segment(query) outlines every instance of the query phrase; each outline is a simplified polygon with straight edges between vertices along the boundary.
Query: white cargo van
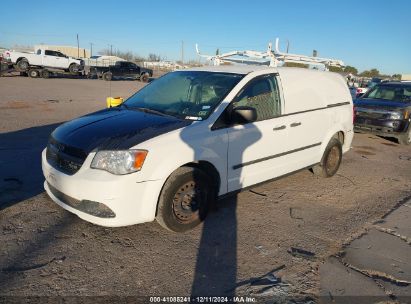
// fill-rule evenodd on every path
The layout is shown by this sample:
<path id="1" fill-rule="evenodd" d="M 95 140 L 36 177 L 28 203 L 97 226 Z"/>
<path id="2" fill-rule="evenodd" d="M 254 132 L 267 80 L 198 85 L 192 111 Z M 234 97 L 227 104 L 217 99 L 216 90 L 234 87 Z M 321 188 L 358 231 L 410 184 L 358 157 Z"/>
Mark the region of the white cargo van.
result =
<path id="1" fill-rule="evenodd" d="M 351 96 L 344 79 L 335 73 L 295 68 L 273 68 L 250 66 L 213 66 L 169 73 L 147 85 L 118 107 L 103 110 L 72 120 L 58 127 L 51 135 L 47 148 L 43 151 L 42 160 L 46 191 L 56 203 L 85 220 L 102 226 L 124 226 L 156 220 L 165 228 L 175 231 L 183 231 L 193 228 L 205 218 L 209 204 L 218 197 L 307 168 L 328 178 L 337 172 L 343 153 L 349 151 L 353 137 L 353 108 Z"/>

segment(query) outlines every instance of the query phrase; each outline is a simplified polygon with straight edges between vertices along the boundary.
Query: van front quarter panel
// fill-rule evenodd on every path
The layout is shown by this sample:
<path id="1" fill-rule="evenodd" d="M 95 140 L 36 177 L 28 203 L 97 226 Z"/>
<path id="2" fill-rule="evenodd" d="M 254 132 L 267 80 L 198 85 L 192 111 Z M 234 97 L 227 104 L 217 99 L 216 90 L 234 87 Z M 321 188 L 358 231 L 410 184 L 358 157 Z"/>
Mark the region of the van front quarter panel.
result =
<path id="1" fill-rule="evenodd" d="M 224 195 L 227 191 L 227 187 L 226 183 L 227 175 L 227 163 L 226 165 L 228 138 L 226 130 L 221 130 L 211 131 L 206 123 L 195 123 L 187 127 L 167 133 L 147 141 L 134 147 L 140 149 L 144 149 L 149 151 L 146 160 L 138 178 L 140 180 L 159 180 L 164 181 L 176 170 L 180 167 L 192 163 L 196 163 L 202 161 L 207 162 L 214 166 L 218 173 L 221 181 L 218 193 Z"/>

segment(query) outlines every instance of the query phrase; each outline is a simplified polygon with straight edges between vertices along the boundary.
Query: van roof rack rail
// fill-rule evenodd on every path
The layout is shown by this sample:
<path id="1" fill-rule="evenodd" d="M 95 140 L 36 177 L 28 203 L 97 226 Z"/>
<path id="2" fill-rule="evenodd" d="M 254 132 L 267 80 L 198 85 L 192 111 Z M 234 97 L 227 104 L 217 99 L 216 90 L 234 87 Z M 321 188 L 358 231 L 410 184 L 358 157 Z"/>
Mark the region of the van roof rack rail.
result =
<path id="1" fill-rule="evenodd" d="M 274 51 L 272 48 L 272 43 L 270 42 L 266 51 L 242 50 L 244 51 L 233 51 L 221 54 L 209 55 L 201 54 L 197 43 L 196 46 L 196 51 L 199 56 L 211 61 L 215 65 L 220 65 L 226 63 L 238 63 L 242 64 L 265 65 L 275 67 L 280 66 L 287 62 L 307 64 L 310 65 L 322 65 L 327 70 L 329 66 L 341 67 L 345 66 L 344 62 L 338 59 L 324 58 L 303 55 L 284 53 L 279 50 L 279 38 L 276 38 Z"/>

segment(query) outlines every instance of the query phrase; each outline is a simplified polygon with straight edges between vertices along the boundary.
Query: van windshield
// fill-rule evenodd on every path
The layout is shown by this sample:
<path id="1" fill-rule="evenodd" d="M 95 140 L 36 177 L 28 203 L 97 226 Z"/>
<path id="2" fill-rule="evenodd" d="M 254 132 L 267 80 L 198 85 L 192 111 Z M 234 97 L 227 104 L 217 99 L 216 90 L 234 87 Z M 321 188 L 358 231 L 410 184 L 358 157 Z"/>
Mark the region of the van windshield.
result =
<path id="1" fill-rule="evenodd" d="M 207 118 L 215 108 L 242 78 L 245 75 L 217 72 L 193 71 L 179 71 L 166 74 L 143 88 L 124 102 L 124 106 L 131 109 L 138 109 L 166 114 L 182 119 L 195 120 L 203 120 Z"/>

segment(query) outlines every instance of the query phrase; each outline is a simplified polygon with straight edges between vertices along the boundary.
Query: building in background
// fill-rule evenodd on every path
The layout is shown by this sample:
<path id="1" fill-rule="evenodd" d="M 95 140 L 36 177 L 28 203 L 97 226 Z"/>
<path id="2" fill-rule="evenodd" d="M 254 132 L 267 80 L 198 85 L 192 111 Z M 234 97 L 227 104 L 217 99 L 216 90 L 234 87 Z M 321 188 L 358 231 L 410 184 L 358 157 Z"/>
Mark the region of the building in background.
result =
<path id="1" fill-rule="evenodd" d="M 48 50 L 59 51 L 64 54 L 71 57 L 82 58 L 89 58 L 90 56 L 90 50 L 82 48 L 78 48 L 74 46 L 65 46 L 51 45 L 42 44 L 38 45 L 34 45 L 34 49 L 37 49 L 42 48 Z"/>

